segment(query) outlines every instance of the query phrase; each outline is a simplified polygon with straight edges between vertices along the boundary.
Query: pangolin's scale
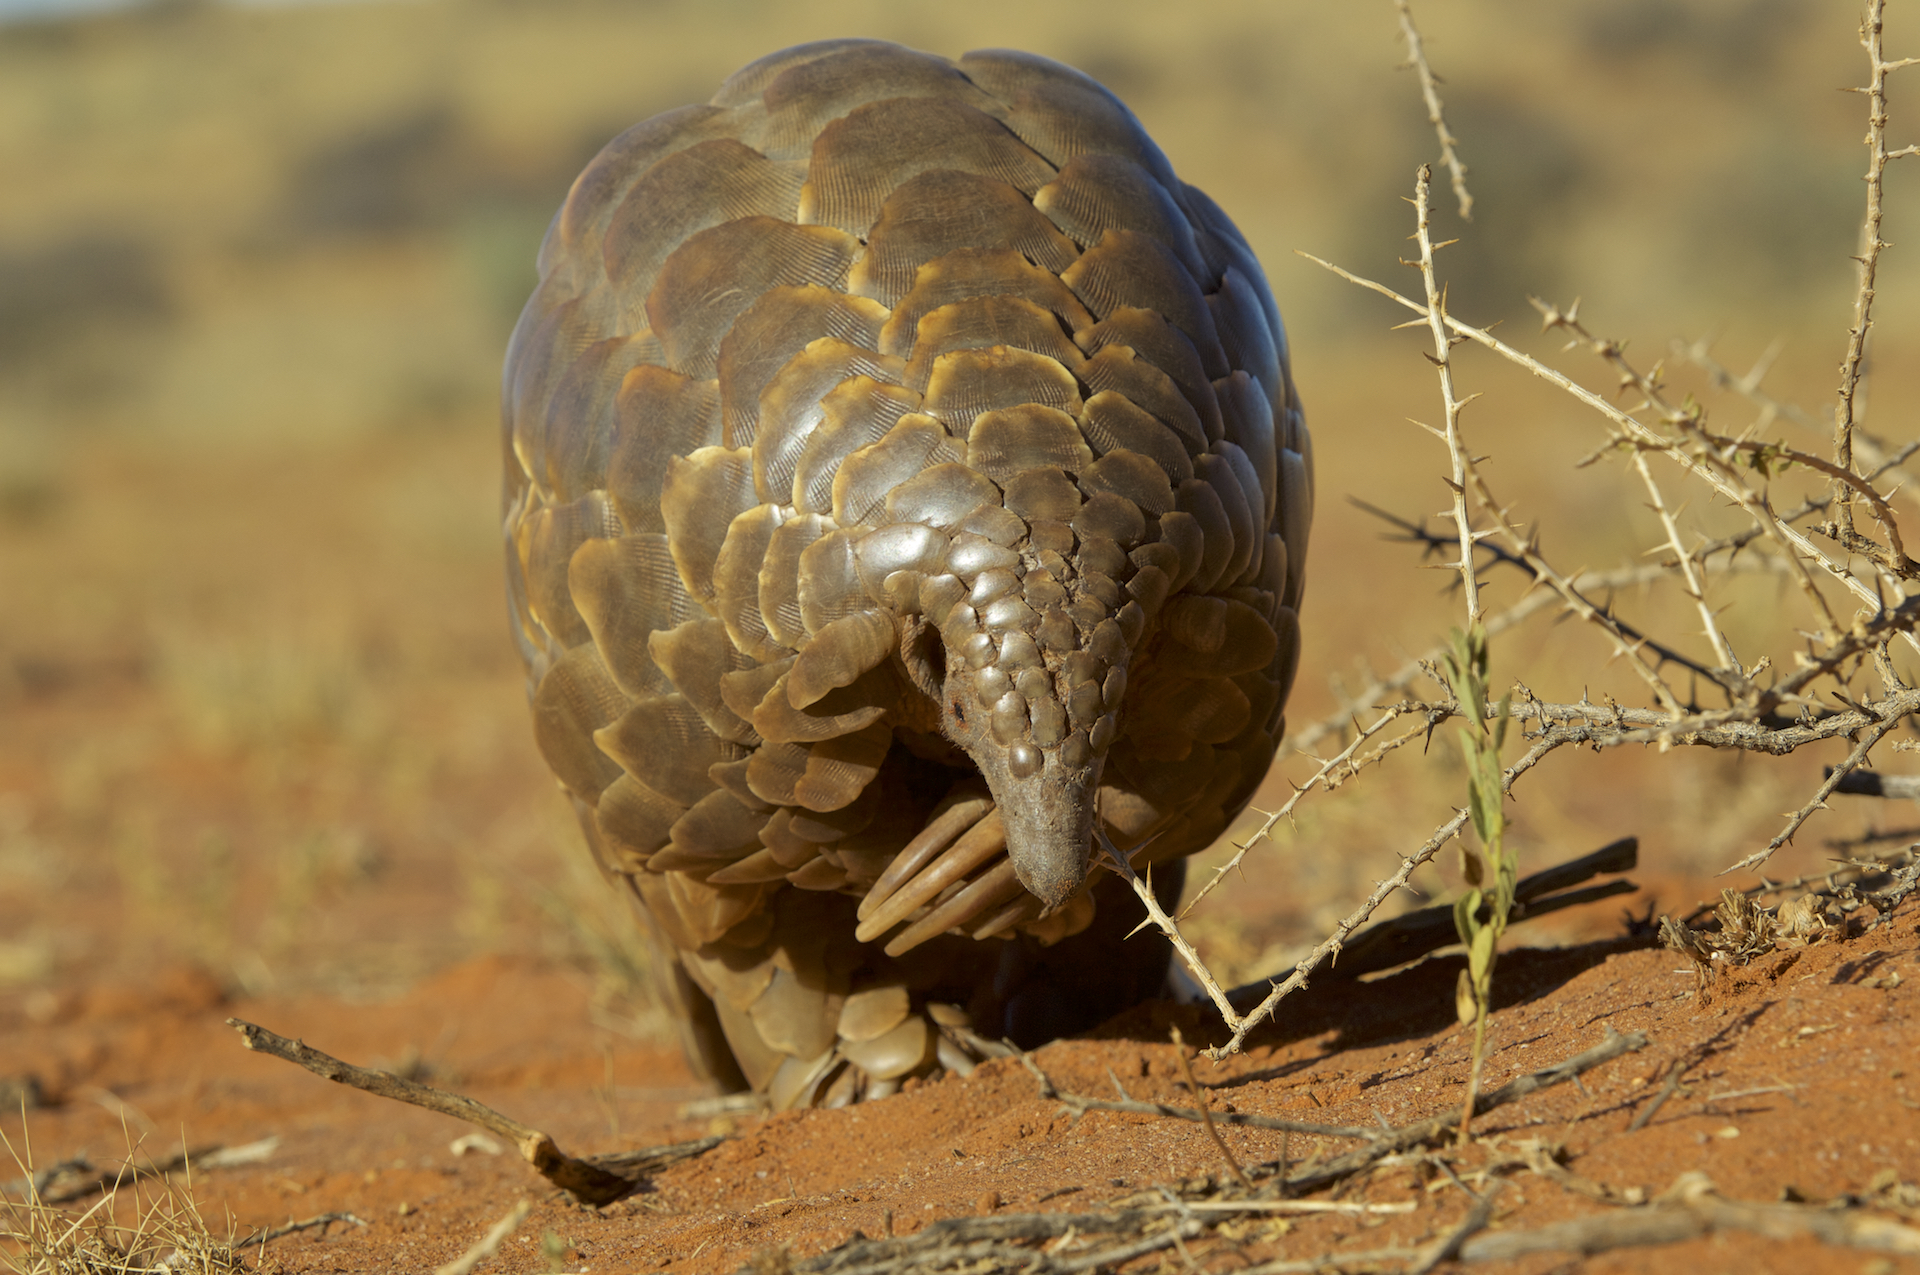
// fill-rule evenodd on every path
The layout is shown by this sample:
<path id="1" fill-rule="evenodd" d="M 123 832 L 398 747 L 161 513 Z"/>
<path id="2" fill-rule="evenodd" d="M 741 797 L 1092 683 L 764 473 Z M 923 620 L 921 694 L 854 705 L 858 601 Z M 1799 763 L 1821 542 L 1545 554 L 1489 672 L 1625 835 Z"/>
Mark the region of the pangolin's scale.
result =
<path id="1" fill-rule="evenodd" d="M 986 1039 L 1036 1040 L 1089 1025 L 1161 986 L 1166 948 L 1147 936 L 1123 945 L 1138 909 L 1088 857 L 1092 820 L 1176 891 L 1181 859 L 1216 838 L 1268 770 L 1298 655 L 1298 609 L 1313 497 L 1309 441 L 1290 379 L 1281 319 L 1247 243 L 1209 198 L 1182 182 L 1124 106 L 1082 74 L 1032 55 L 987 50 L 951 62 L 875 41 L 837 41 L 779 52 L 735 74 L 710 102 L 648 119 L 608 145 L 575 183 L 539 254 L 541 281 L 517 328 L 505 370 L 506 529 L 514 629 L 529 671 L 538 746 L 572 798 L 596 857 L 642 903 L 694 1061 L 721 1083 L 764 1089 L 778 1106 L 874 1096 L 938 1065 L 967 1070 Z"/>

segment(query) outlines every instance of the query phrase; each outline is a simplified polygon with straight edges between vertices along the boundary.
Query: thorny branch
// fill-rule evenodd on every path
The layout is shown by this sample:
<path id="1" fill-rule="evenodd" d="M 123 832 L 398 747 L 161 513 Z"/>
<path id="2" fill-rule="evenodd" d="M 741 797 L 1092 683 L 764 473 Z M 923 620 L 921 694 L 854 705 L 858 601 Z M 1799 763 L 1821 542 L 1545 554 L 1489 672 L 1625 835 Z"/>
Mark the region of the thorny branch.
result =
<path id="1" fill-rule="evenodd" d="M 1595 336 L 1580 320 L 1578 302 L 1564 309 L 1537 301 L 1546 330 L 1559 330 L 1601 361 L 1636 400 L 1619 404 L 1451 313 L 1435 271 L 1429 204 L 1431 168 L 1419 168 L 1414 191 L 1415 229 L 1423 302 L 1302 252 L 1331 272 L 1404 306 L 1432 338 L 1425 357 L 1439 369 L 1445 418 L 1430 429 L 1448 448 L 1451 536 L 1393 518 L 1410 539 L 1441 555 L 1460 582 L 1467 623 L 1493 635 L 1547 611 L 1574 616 L 1601 632 L 1647 688 L 1653 707 L 1543 700 L 1516 682 L 1511 713 L 1523 730 L 1528 750 L 1499 776 L 1502 793 L 1550 752 L 1566 746 L 1689 745 L 1784 755 L 1818 742 L 1846 738 L 1850 751 L 1770 842 L 1726 870 L 1758 869 L 1869 762 L 1873 747 L 1920 711 L 1920 695 L 1891 660 L 1890 643 L 1920 652 L 1920 594 L 1908 597 L 1908 583 L 1920 580 L 1892 503 L 1904 464 L 1920 445 L 1886 446 L 1858 429 L 1882 222 L 1882 178 L 1888 162 L 1920 151 L 1886 145 L 1886 77 L 1920 59 L 1888 60 L 1880 43 L 1884 0 L 1869 0 L 1861 37 L 1870 60 L 1867 199 L 1854 318 L 1842 367 L 1832 458 L 1758 435 L 1776 420 L 1809 426 L 1814 417 L 1760 388 L 1778 346 L 1738 377 L 1714 361 L 1704 340 L 1675 346 L 1675 355 L 1703 368 L 1714 385 L 1757 405 L 1759 419 L 1735 435 L 1709 428 L 1703 406 L 1668 392 L 1660 362 L 1645 370 L 1628 359 L 1623 343 Z M 1455 388 L 1451 351 L 1467 341 L 1489 350 L 1593 410 L 1608 427 L 1606 451 L 1624 455 L 1661 527 L 1656 562 L 1616 571 L 1563 571 L 1546 557 L 1536 533 L 1497 499 L 1460 434 L 1463 399 Z M 1342 698 L 1340 711 L 1285 740 L 1285 749 L 1310 756 L 1317 768 L 1245 837 L 1193 900 L 1198 903 L 1313 792 L 1328 792 L 1464 711 L 1435 667 L 1447 646 L 1440 645 Z M 1244 1016 L 1247 988 L 1229 998 L 1143 882 L 1114 856 L 1148 911 L 1222 1014 L 1232 1036 L 1208 1054 L 1217 1061 L 1236 1050 L 1277 1005 L 1341 952 L 1358 927 L 1465 826 L 1467 812 L 1453 814 Z M 1775 668 L 1776 653 L 1743 663 L 1709 596 L 1715 582 L 1737 572 L 1768 572 L 1794 580 L 1816 628 L 1788 667 Z M 1708 654 L 1701 660 L 1616 615 L 1609 591 L 1668 579 L 1674 580 L 1694 611 Z M 1650 461 L 1657 453 L 1747 518 L 1749 527 L 1712 540 L 1689 529 Z M 1472 202 L 1407 0 L 1397 0 L 1403 35 L 1465 219 Z M 1524 571 L 1530 587 L 1515 603 L 1488 612 L 1478 572 L 1500 564 Z M 1775 505 L 1775 478 L 1794 468 L 1821 481 L 1820 494 Z M 1467 1259 L 1487 1242 L 1461 1235 L 1439 1257 Z M 1726 694 L 1724 707 L 1701 708 L 1693 696 L 1702 681 Z M 1412 697 L 1411 688 L 1424 677 L 1439 684 L 1439 696 Z M 1837 612 L 1834 584 L 1855 600 L 1854 615 Z M 1308 751 L 1337 733 L 1342 746 L 1324 758 Z M 1863 696 L 1852 688 L 1860 676 L 1878 676 L 1877 691 Z M 1684 696 L 1670 679 L 1677 668 L 1697 679 Z M 1854 528 L 1855 505 L 1869 511 L 1871 535 Z M 1126 1100 L 1078 1109 L 1135 1110 Z M 1687 1225 L 1708 1225 L 1694 1208 Z"/>
<path id="2" fill-rule="evenodd" d="M 1636 451 L 1633 464 L 1648 493 L 1650 504 L 1659 517 L 1683 579 L 1685 592 L 1695 603 L 1702 625 L 1702 634 L 1717 657 L 1744 679 L 1745 675 L 1731 646 L 1720 631 L 1712 609 L 1707 603 L 1703 578 L 1692 553 L 1683 543 L 1683 537 L 1672 509 L 1667 502 L 1647 462 L 1645 451 Z"/>
<path id="3" fill-rule="evenodd" d="M 1617 371 L 1623 388 L 1634 388 L 1662 421 L 1680 433 L 1679 441 L 1656 435 L 1655 440 L 1621 437 L 1614 440 L 1622 445 L 1674 453 L 1689 438 L 1700 444 L 1692 451 L 1693 458 L 1721 471 L 1752 500 L 1765 501 L 1739 474 L 1735 457 L 1745 453 L 1750 467 L 1762 472 L 1797 464 L 1824 474 L 1840 484 L 1835 493 L 1852 492 L 1868 502 L 1890 543 L 1883 547 L 1855 535 L 1849 520 L 1844 532 L 1829 526 L 1820 529 L 1850 552 L 1863 552 L 1885 571 L 1904 579 L 1920 573 L 1920 567 L 1905 555 L 1895 518 L 1884 497 L 1852 469 L 1784 444 L 1718 435 L 1705 429 L 1705 411 L 1692 401 L 1677 406 L 1665 395 L 1660 364 L 1644 374 L 1630 363 L 1620 342 L 1598 338 L 1580 323 L 1577 303 L 1563 311 L 1534 297 L 1531 302 L 1543 317 L 1543 330 L 1562 329 L 1573 334 L 1573 344 L 1585 347 Z"/>
<path id="4" fill-rule="evenodd" d="M 1886 77 L 1891 72 L 1920 60 L 1911 58 L 1890 62 L 1884 57 L 1883 30 L 1885 0 L 1869 0 L 1860 38 L 1870 62 L 1870 82 L 1862 91 L 1868 96 L 1868 164 L 1864 179 L 1867 189 L 1853 322 L 1840 368 L 1840 380 L 1834 418 L 1834 463 L 1847 472 L 1853 471 L 1853 433 L 1856 422 L 1856 403 L 1871 326 L 1878 258 L 1887 245 L 1881 238 L 1883 175 L 1887 161 L 1915 153 L 1913 145 L 1891 153 L 1886 148 L 1885 130 L 1887 122 Z M 1841 531 L 1850 535 L 1853 531 L 1851 504 L 1843 487 L 1836 482 L 1835 493 Z"/>
<path id="5" fill-rule="evenodd" d="M 1273 812 L 1265 812 L 1263 824 L 1236 845 L 1236 853 L 1194 894 L 1177 919 L 1183 919 L 1229 874 L 1239 869 L 1247 853 L 1264 839 L 1317 786 L 1330 791 L 1399 748 L 1427 734 L 1438 721 L 1431 706 L 1408 700 L 1382 709 L 1382 715 L 1366 727 L 1353 722 L 1354 737 L 1334 756 L 1322 761 L 1319 769 L 1306 783 L 1295 787 L 1287 800 Z M 1403 715 L 1420 713 L 1424 724 L 1380 745 L 1369 754 L 1354 760 L 1362 745 Z M 1343 713 L 1342 725 L 1352 720 Z M 1307 745 L 1297 745 L 1298 751 L 1305 752 Z"/>
<path id="6" fill-rule="evenodd" d="M 1237 1022 L 1229 1020 L 1233 1033 L 1227 1044 L 1206 1051 L 1215 1062 L 1239 1050 L 1250 1032 L 1274 1013 L 1282 999 L 1305 986 L 1310 976 L 1328 959 L 1337 955 L 1346 939 L 1392 894 L 1405 886 L 1416 868 L 1432 859 L 1464 826 L 1469 815 L 1462 809 L 1440 825 L 1419 850 L 1403 859 L 1399 870 L 1377 885 L 1364 902 L 1341 920 L 1332 933 L 1295 966 L 1251 1012 Z M 1545 735 L 1502 774 L 1502 791 L 1508 791 L 1516 780 L 1563 743 Z"/>
<path id="7" fill-rule="evenodd" d="M 1207 993 L 1224 1020 L 1232 1027 L 1238 1027 L 1241 1020 L 1230 1003 L 1224 990 L 1198 953 L 1180 931 L 1175 921 L 1164 911 L 1154 893 L 1150 879 L 1144 879 L 1132 869 L 1129 855 L 1115 847 L 1096 821 L 1094 835 L 1105 854 L 1109 867 L 1130 885 L 1146 910 L 1148 918 L 1134 931 L 1153 923 L 1165 935 L 1186 967 Z"/>
<path id="8" fill-rule="evenodd" d="M 1439 643 L 1405 662 L 1391 674 L 1371 678 L 1363 687 L 1351 692 L 1341 691 L 1342 705 L 1338 711 L 1286 737 L 1281 751 L 1311 754 L 1309 750 L 1328 737 L 1354 728 L 1354 715 L 1378 705 L 1385 696 L 1403 693 L 1445 655 L 1445 644 Z M 1583 571 L 1570 578 L 1570 586 L 1583 595 L 1613 592 L 1666 579 L 1673 573 L 1670 563 L 1656 563 L 1604 572 Z M 1485 623 L 1489 638 L 1516 626 L 1559 601 L 1558 595 L 1546 590 L 1531 591 L 1510 606 L 1491 614 Z M 1731 560 L 1718 569 L 1730 572 L 1778 572 L 1780 560 L 1771 556 L 1748 555 Z M 1663 656 L 1704 675 L 1709 672 L 1616 619 L 1623 633 Z M 1438 540 L 1420 527 L 1388 517 L 1409 531 L 1409 539 Z M 1710 553 L 1739 547 L 1728 542 L 1715 546 L 1702 546 L 1693 556 L 1703 561 Z M 1500 547 L 1483 542 L 1480 547 L 1524 567 L 1525 563 L 1506 555 Z M 1276 821 L 1271 821 L 1256 836 L 1265 834 Z"/>
<path id="9" fill-rule="evenodd" d="M 1434 127 L 1441 150 L 1441 158 L 1448 168 L 1460 218 L 1470 222 L 1474 200 L 1466 185 L 1467 168 L 1457 156 L 1458 142 L 1446 123 L 1443 104 L 1438 94 L 1439 77 L 1433 72 L 1426 55 L 1424 43 L 1414 22 L 1408 0 L 1397 0 L 1400 28 L 1408 50 L 1408 64 L 1417 72 L 1430 124 Z"/>
<path id="10" fill-rule="evenodd" d="M 1811 560 L 1868 607 L 1878 609 L 1883 602 L 1873 587 L 1821 551 L 1804 533 L 1773 511 L 1770 503 L 1734 475 L 1733 466 L 1707 464 L 1676 442 L 1558 371 L 1505 343 L 1491 333 L 1442 314 L 1446 326 L 1562 390 L 1618 426 L 1628 439 L 1666 454 L 1690 474 L 1708 483 L 1719 494 L 1741 508 L 1780 544 L 1790 565 L 1803 579 L 1803 586 L 1832 631 L 1837 625 L 1826 602 L 1807 573 L 1805 563 Z M 1380 293 L 1424 318 L 1428 308 L 1381 284 L 1354 274 L 1304 251 L 1298 254 L 1361 287 Z M 1920 642 L 1908 637 L 1915 650 L 1920 652 Z"/>
<path id="11" fill-rule="evenodd" d="M 1445 296 L 1436 279 L 1433 262 L 1436 246 L 1431 239 L 1429 209 L 1430 168 L 1423 164 L 1417 171 L 1415 184 L 1416 236 L 1421 253 L 1417 262 L 1427 297 L 1426 317 L 1435 349 L 1428 357 L 1438 371 L 1443 400 L 1444 428 L 1436 432 L 1446 443 L 1451 468 L 1452 516 L 1455 523 L 1459 555 L 1456 567 L 1460 575 L 1469 629 L 1481 622 L 1478 580 L 1473 555 L 1475 536 L 1467 506 L 1467 489 L 1471 464 L 1463 448 L 1458 417 L 1463 407 L 1454 390 L 1450 352 L 1452 345 L 1444 324 Z M 1411 31 L 1410 20 L 1402 3 L 1402 21 Z"/>

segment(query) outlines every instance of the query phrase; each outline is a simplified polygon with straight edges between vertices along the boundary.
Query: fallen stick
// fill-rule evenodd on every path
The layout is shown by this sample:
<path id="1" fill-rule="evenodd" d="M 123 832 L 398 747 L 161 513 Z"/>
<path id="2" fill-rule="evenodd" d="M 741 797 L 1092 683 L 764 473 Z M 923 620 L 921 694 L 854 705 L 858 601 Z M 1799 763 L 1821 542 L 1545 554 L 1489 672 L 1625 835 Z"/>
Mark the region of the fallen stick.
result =
<path id="1" fill-rule="evenodd" d="M 1920 1230 L 1882 1218 L 1817 1206 L 1732 1200 L 1719 1196 L 1705 1175 L 1695 1171 L 1683 1175 L 1659 1202 L 1644 1208 L 1615 1210 L 1529 1230 L 1483 1235 L 1467 1241 L 1460 1249 L 1460 1259 L 1467 1262 L 1508 1260 L 1537 1252 L 1562 1251 L 1593 1254 L 1619 1248 L 1671 1243 L 1703 1236 L 1717 1230 L 1744 1231 L 1774 1239 L 1811 1238 L 1828 1245 L 1906 1255 L 1920 1255 Z"/>
<path id="2" fill-rule="evenodd" d="M 1368 1144 L 1323 1163 L 1309 1165 L 1282 1180 L 1287 1193 L 1320 1188 L 1371 1165 L 1376 1160 L 1434 1138 L 1453 1128 L 1459 1114 L 1455 1110 L 1397 1128 L 1322 1125 L 1238 1112 L 1212 1113 L 1217 1123 L 1331 1137 L 1365 1139 Z M 1620 1033 L 1608 1026 L 1602 1043 L 1558 1063 L 1521 1076 L 1494 1090 L 1480 1094 L 1474 1106 L 1477 1116 L 1557 1085 L 1627 1053 L 1645 1048 L 1650 1041 L 1644 1032 Z M 1204 1120 L 1200 1110 L 1137 1100 L 1115 1101 L 1062 1092 L 1026 1052 L 1020 1059 L 1037 1080 L 1043 1098 L 1058 1101 L 1077 1117 L 1088 1111 L 1110 1111 L 1200 1122 Z M 1270 1163 L 1253 1170 L 1263 1176 L 1275 1172 Z"/>
<path id="3" fill-rule="evenodd" d="M 1060 1102 L 1076 1119 L 1090 1111 L 1098 1111 L 1155 1116 L 1198 1123 L 1205 1122 L 1201 1110 L 1152 1101 L 1103 1099 L 1061 1091 L 1025 1052 L 1018 1056 L 1039 1083 L 1042 1098 Z M 1220 1124 L 1318 1136 L 1369 1139 L 1380 1137 L 1385 1131 L 1376 1126 L 1339 1126 L 1306 1122 L 1242 1112 L 1213 1112 L 1213 1120 Z"/>
<path id="4" fill-rule="evenodd" d="M 364 1229 L 369 1225 L 366 1221 L 349 1212 L 326 1212 L 304 1220 L 292 1221 L 280 1226 L 258 1232 L 242 1242 L 240 1248 L 263 1246 L 290 1235 L 313 1229 L 323 1229 L 335 1223 L 347 1224 Z"/>
<path id="5" fill-rule="evenodd" d="M 525 1219 L 532 1210 L 532 1200 L 522 1199 L 458 1258 L 437 1268 L 433 1275 L 469 1275 L 497 1252 L 500 1245 Z"/>
<path id="6" fill-rule="evenodd" d="M 247 1049 L 299 1065 L 324 1079 L 456 1118 L 512 1141 L 536 1173 L 591 1207 L 612 1203 L 633 1192 L 648 1174 L 677 1161 L 699 1154 L 724 1141 L 720 1137 L 583 1159 L 564 1154 L 548 1134 L 521 1123 L 468 1097 L 410 1081 L 389 1072 L 358 1067 L 243 1020 L 229 1018 L 226 1023 L 240 1032 Z"/>
<path id="7" fill-rule="evenodd" d="M 1359 1171 L 1385 1155 L 1444 1136 L 1458 1126 L 1459 1111 L 1453 1109 L 1412 1124 L 1380 1130 L 1372 1143 L 1316 1166 L 1308 1166 L 1285 1182 L 1288 1192 L 1312 1190 Z M 1601 1043 L 1559 1063 L 1515 1078 L 1494 1090 L 1480 1094 L 1474 1104 L 1475 1117 L 1557 1085 L 1627 1053 L 1646 1048 L 1650 1040 L 1644 1032 L 1619 1033 L 1609 1026 Z"/>

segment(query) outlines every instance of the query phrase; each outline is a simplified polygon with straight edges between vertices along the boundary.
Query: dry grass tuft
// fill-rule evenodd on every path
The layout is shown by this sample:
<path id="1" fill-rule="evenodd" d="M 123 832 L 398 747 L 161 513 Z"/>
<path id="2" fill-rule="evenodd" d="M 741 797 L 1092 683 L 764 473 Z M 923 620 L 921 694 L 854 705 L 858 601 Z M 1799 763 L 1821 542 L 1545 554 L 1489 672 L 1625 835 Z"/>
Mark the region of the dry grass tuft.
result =
<path id="1" fill-rule="evenodd" d="M 23 1154 L 5 1142 L 26 1183 L 23 1200 L 0 1194 L 0 1271 L 8 1275 L 128 1275 L 163 1272 L 191 1275 L 240 1275 L 281 1269 L 278 1263 L 263 1258 L 262 1266 L 249 1265 L 239 1251 L 243 1244 L 229 1224 L 225 1236 L 219 1235 L 202 1215 L 193 1193 L 190 1178 L 182 1185 L 163 1175 L 156 1180 L 133 1170 L 131 1146 L 126 1169 L 93 1204 L 77 1212 L 50 1203 L 42 1196 L 43 1180 L 58 1169 L 34 1172 L 30 1147 Z"/>

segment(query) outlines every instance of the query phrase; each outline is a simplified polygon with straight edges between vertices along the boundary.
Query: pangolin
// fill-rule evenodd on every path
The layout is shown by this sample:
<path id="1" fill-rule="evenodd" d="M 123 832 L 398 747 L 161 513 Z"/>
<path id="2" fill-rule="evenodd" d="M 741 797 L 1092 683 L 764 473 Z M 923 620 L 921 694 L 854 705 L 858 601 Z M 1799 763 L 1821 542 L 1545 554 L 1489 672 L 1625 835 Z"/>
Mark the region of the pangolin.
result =
<path id="1" fill-rule="evenodd" d="M 1248 243 L 1209 197 L 1182 182 L 1130 112 L 1092 78 L 1036 55 L 988 49 L 951 61 L 880 41 L 840 39 L 783 50 L 739 70 L 709 102 L 648 118 L 610 142 L 576 180 L 538 252 L 539 283 L 514 332 L 504 372 L 504 522 L 513 632 L 528 670 L 536 743 L 569 796 L 600 868 L 637 901 L 693 1065 L 723 1088 L 760 1090 L 776 1108 L 878 1097 L 938 1068 L 968 1072 L 992 1040 L 1031 1044 L 1086 1028 L 1165 986 L 1169 950 L 1150 936 L 1124 944 L 1140 905 L 1092 850 L 1095 821 L 1172 902 L 1187 856 L 1218 837 L 1269 769 L 1300 647 L 1298 622 L 1313 498 L 1311 455 L 1278 311 Z"/>

